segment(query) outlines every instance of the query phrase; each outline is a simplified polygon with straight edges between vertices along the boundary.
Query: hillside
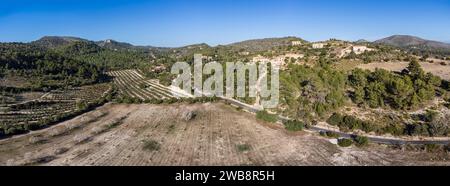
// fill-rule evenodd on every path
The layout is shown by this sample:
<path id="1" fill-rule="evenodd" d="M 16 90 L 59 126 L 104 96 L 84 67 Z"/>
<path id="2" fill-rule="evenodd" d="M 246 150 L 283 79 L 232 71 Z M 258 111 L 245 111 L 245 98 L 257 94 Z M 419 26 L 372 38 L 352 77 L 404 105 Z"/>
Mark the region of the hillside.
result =
<path id="1" fill-rule="evenodd" d="M 300 38 L 294 37 L 285 37 L 281 38 L 272 38 L 258 39 L 250 40 L 234 43 L 225 46 L 232 47 L 239 50 L 242 49 L 249 51 L 260 51 L 269 50 L 275 47 L 286 46 L 292 45 L 292 41 L 299 41 L 306 42 L 306 41 Z"/>
<path id="2" fill-rule="evenodd" d="M 413 36 L 403 35 L 395 35 L 386 38 L 375 41 L 375 43 L 384 44 L 399 47 L 411 47 L 435 49 L 444 50 L 450 50 L 450 44 L 445 43 L 436 41 L 428 40 Z"/>
<path id="3" fill-rule="evenodd" d="M 102 73 L 99 67 L 95 65 L 88 64 L 84 61 L 75 59 L 61 54 L 55 51 L 29 44 L 17 43 L 0 43 L 0 53 L 2 53 L 2 57 L 0 59 L 0 75 L 4 80 L 11 76 L 16 77 L 20 76 L 26 78 L 32 82 L 32 87 L 37 89 L 48 86 L 79 85 L 98 81 Z"/>
<path id="4" fill-rule="evenodd" d="M 101 47 L 110 49 L 115 50 L 131 49 L 136 48 L 136 47 L 131 44 L 128 43 L 115 41 L 116 40 L 106 39 L 108 40 L 99 41 L 95 42 L 97 45 Z"/>
<path id="5" fill-rule="evenodd" d="M 65 46 L 75 42 L 88 42 L 88 40 L 76 37 L 64 36 L 45 36 L 37 40 L 30 43 L 41 47 L 50 48 L 55 48 Z"/>

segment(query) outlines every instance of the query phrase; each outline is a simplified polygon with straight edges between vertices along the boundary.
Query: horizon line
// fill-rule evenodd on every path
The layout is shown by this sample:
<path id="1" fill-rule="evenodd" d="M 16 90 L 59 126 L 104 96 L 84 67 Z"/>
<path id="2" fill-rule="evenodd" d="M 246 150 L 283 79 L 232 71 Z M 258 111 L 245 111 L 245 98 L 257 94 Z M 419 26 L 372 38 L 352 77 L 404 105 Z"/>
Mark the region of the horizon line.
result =
<path id="1" fill-rule="evenodd" d="M 68 35 L 45 35 L 41 36 L 36 39 L 32 40 L 20 41 L 0 41 L 0 43 L 30 43 L 34 41 L 37 41 L 45 37 L 69 37 L 83 39 L 88 41 L 97 42 L 111 40 L 122 43 L 126 43 L 136 47 L 146 47 L 169 48 L 177 48 L 194 45 L 205 44 L 212 47 L 223 46 L 229 45 L 241 42 L 255 40 L 270 39 L 279 38 L 277 39 L 284 38 L 293 37 L 298 38 L 304 40 L 308 42 L 321 42 L 333 39 L 350 42 L 355 42 L 359 40 L 364 40 L 372 42 L 393 36 L 399 35 L 400 36 L 408 36 L 417 37 L 421 39 L 432 41 L 441 42 L 446 44 L 450 44 L 450 40 L 445 41 L 441 40 L 434 40 L 425 38 L 421 36 L 412 35 L 404 34 L 394 34 L 392 35 L 386 36 L 375 40 L 371 39 L 367 39 L 363 38 L 355 40 L 339 39 L 341 38 L 330 37 L 324 40 L 309 40 L 299 36 L 289 35 L 291 36 L 276 36 L 268 37 L 252 38 L 225 43 L 217 44 L 211 44 L 207 42 L 197 42 L 189 44 L 186 44 L 178 46 L 161 46 L 149 44 L 138 44 L 131 42 L 122 40 L 118 40 L 113 38 L 107 38 L 98 40 L 80 36 Z"/>

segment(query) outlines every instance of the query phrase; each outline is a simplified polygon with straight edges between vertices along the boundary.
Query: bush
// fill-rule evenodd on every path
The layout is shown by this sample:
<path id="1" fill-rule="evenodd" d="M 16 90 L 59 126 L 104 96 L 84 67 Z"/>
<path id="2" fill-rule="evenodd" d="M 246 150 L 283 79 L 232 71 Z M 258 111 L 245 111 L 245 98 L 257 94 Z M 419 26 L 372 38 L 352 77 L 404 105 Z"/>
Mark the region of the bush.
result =
<path id="1" fill-rule="evenodd" d="M 439 150 L 440 148 L 440 146 L 436 144 L 426 144 L 425 147 L 426 151 L 429 152 L 435 152 Z"/>
<path id="2" fill-rule="evenodd" d="M 336 133 L 331 131 L 327 131 L 326 133 L 325 131 L 325 135 L 328 137 L 332 138 L 336 138 L 340 137 L 340 135 Z"/>
<path id="3" fill-rule="evenodd" d="M 14 135 L 23 134 L 27 132 L 28 131 L 24 130 L 22 126 L 11 126 L 5 130 L 5 135 Z"/>
<path id="4" fill-rule="evenodd" d="M 329 117 L 329 120 L 328 118 L 327 123 L 329 123 L 331 125 L 338 126 L 342 123 L 343 119 L 342 115 L 341 115 L 338 113 L 333 113 L 333 115 Z"/>
<path id="5" fill-rule="evenodd" d="M 40 123 L 27 123 L 25 124 L 24 125 L 24 129 L 28 131 L 33 130 L 37 130 L 41 128 L 39 124 Z"/>
<path id="6" fill-rule="evenodd" d="M 368 137 L 362 136 L 356 136 L 354 139 L 354 140 L 356 144 L 356 146 L 360 147 L 367 146 L 369 142 L 369 141 Z"/>
<path id="7" fill-rule="evenodd" d="M 299 131 L 303 130 L 304 126 L 304 123 L 297 120 L 289 120 L 291 121 L 287 121 L 283 124 L 285 125 L 285 129 L 291 131 Z"/>
<path id="8" fill-rule="evenodd" d="M 152 151 L 158 151 L 160 149 L 160 145 L 157 141 L 153 140 L 145 140 L 143 143 L 143 150 Z"/>
<path id="9" fill-rule="evenodd" d="M 371 132 L 376 130 L 376 128 L 374 124 L 370 122 L 366 121 L 363 121 L 353 116 L 346 115 L 344 116 L 338 113 L 334 113 L 333 115 L 329 117 L 327 121 L 330 125 L 337 126 L 342 130 L 354 130 L 358 129 L 362 130 L 366 132 Z"/>
<path id="10" fill-rule="evenodd" d="M 393 135 L 395 136 L 399 136 L 403 134 L 405 134 L 406 128 L 405 126 L 397 124 L 391 124 L 387 126 L 380 129 L 379 133 L 384 134 L 388 133 Z"/>
<path id="11" fill-rule="evenodd" d="M 4 137 L 5 135 L 4 129 L 2 128 L 0 128 L 0 138 Z"/>
<path id="12" fill-rule="evenodd" d="M 236 145 L 237 150 L 240 152 L 242 152 L 249 151 L 251 147 L 249 146 L 251 145 L 245 144 L 238 144 L 240 145 Z"/>
<path id="13" fill-rule="evenodd" d="M 353 141 L 352 140 L 343 138 L 344 139 L 339 139 L 338 141 L 338 145 L 342 147 L 348 147 L 352 145 L 353 143 Z"/>
<path id="14" fill-rule="evenodd" d="M 270 115 L 267 111 L 263 110 L 264 111 L 259 111 L 256 113 L 256 117 L 261 120 L 268 122 L 274 123 L 278 121 L 277 115 L 271 114 Z"/>
<path id="15" fill-rule="evenodd" d="M 375 124 L 370 122 L 364 121 L 361 124 L 361 130 L 362 130 L 367 133 L 371 132 L 376 131 L 376 127 L 377 128 Z"/>
<path id="16" fill-rule="evenodd" d="M 450 144 L 446 144 L 448 145 L 444 146 L 444 150 L 448 152 L 450 152 Z"/>

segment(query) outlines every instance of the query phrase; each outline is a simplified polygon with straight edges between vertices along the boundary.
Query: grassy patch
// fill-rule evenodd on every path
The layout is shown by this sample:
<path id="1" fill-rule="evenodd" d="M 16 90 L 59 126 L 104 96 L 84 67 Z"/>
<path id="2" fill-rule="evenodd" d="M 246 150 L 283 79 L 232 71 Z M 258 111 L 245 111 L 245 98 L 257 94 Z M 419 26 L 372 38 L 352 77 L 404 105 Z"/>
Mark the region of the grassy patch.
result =
<path id="1" fill-rule="evenodd" d="M 354 139 L 356 146 L 361 147 L 367 146 L 369 143 L 369 139 L 367 137 L 363 136 L 356 136 Z"/>
<path id="2" fill-rule="evenodd" d="M 167 133 L 172 133 L 175 129 L 175 125 L 173 124 L 169 126 L 168 129 Z"/>
<path id="3" fill-rule="evenodd" d="M 251 145 L 245 144 L 240 144 L 236 145 L 236 147 L 239 152 L 242 152 L 249 151 L 251 147 L 249 146 Z"/>
<path id="4" fill-rule="evenodd" d="M 434 144 L 426 144 L 425 147 L 426 151 L 432 153 L 432 152 L 436 152 L 439 151 L 440 147 L 441 149 L 440 145 Z"/>
<path id="5" fill-rule="evenodd" d="M 274 123 L 278 121 L 278 119 L 277 115 L 268 113 L 268 112 L 264 110 L 262 111 L 258 111 L 256 114 L 257 119 L 258 119 L 268 122 Z"/>
<path id="6" fill-rule="evenodd" d="M 334 132 L 330 131 L 325 131 L 327 132 L 321 131 L 320 134 L 322 136 L 330 138 L 336 138 L 340 137 L 340 135 Z"/>
<path id="7" fill-rule="evenodd" d="M 295 120 L 292 120 L 284 122 L 285 128 L 286 130 L 291 131 L 302 131 L 304 127 L 304 123 L 300 121 Z"/>
<path id="8" fill-rule="evenodd" d="M 339 139 L 338 141 L 338 145 L 342 147 L 348 147 L 352 145 L 353 143 L 353 141 L 352 140 L 343 138 L 344 139 Z"/>
<path id="9" fill-rule="evenodd" d="M 154 140 L 144 140 L 143 143 L 143 150 L 150 151 L 156 151 L 160 150 L 160 145 L 161 147 L 160 143 Z"/>
<path id="10" fill-rule="evenodd" d="M 129 116 L 127 115 L 128 116 L 124 116 L 120 118 L 119 119 L 112 122 L 106 125 L 105 128 L 107 130 L 109 130 L 118 126 L 122 124 L 124 120 Z"/>

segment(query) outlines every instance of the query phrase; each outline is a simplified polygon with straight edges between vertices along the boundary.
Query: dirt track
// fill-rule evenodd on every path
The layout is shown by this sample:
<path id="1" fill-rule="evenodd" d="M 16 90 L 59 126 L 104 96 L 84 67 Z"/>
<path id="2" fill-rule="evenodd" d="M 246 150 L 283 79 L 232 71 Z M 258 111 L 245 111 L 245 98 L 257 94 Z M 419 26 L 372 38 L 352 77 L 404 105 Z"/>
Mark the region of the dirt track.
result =
<path id="1" fill-rule="evenodd" d="M 449 154 L 419 152 L 395 150 L 387 147 L 376 145 L 361 149 L 356 147 L 342 148 L 332 144 L 326 139 L 307 132 L 293 133 L 287 132 L 279 126 L 262 122 L 256 120 L 254 115 L 240 111 L 222 103 L 206 103 L 208 104 L 180 105 L 126 105 L 108 104 L 94 111 L 58 125 L 52 128 L 26 135 L 0 141 L 0 165 L 135 165 L 431 165 L 450 165 Z M 146 140 L 156 140 L 160 145 L 160 149 L 153 151 L 142 149 Z M 199 113 L 193 120 L 185 122 L 182 118 L 183 114 L 190 110 L 195 110 Z M 56 129 L 69 129 L 73 129 L 66 133 L 55 135 Z M 238 148 L 239 145 L 247 145 L 251 148 L 243 150 Z M 36 138 L 29 139 L 32 136 L 41 136 Z M 118 124 L 113 127 L 109 124 Z M 110 125 L 104 131 L 106 125 Z"/>

